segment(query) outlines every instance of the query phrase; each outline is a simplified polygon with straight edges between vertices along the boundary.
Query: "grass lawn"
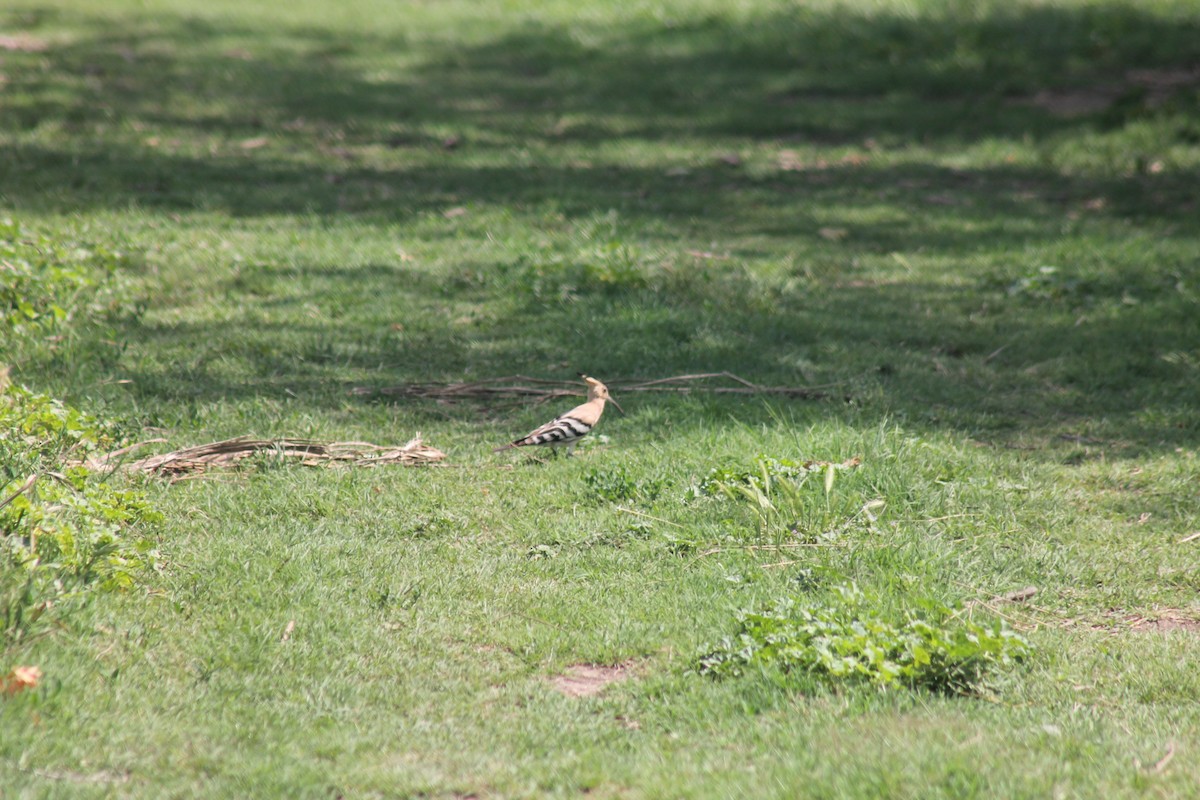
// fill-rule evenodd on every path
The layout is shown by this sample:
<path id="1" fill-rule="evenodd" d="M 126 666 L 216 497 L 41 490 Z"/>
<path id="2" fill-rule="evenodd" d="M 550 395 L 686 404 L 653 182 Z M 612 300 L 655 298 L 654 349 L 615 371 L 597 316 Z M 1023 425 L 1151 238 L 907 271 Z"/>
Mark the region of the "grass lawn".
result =
<path id="1" fill-rule="evenodd" d="M 1193 0 L 881 0 L 598 2 L 151 0 L 17 0 L 0 8 L 0 212 L 28 236 L 111 252 L 122 289 L 109 307 L 76 312 L 50 335 L 0 338 L 13 381 L 119 424 L 130 441 L 165 437 L 169 449 L 245 434 L 402 444 L 417 433 L 449 455 L 443 468 L 319 469 L 257 459 L 253 466 L 179 482 L 128 479 L 158 508 L 157 565 L 126 590 L 91 593 L 37 637 L 0 640 L 0 677 L 19 664 L 43 670 L 38 688 L 0 699 L 0 794 L 6 797 L 466 797 L 1045 798 L 1193 797 L 1200 778 L 1200 538 L 1200 334 L 1200 11 Z M 949 626 L 1005 620 L 1031 650 L 966 693 L 878 685 L 763 663 L 722 679 L 700 674 L 700 657 L 737 633 L 739 616 L 783 600 L 835 609 L 855 586 L 867 612 L 897 623 L 946 606 Z M 571 406 L 571 401 L 441 403 L 352 390 L 520 374 L 563 381 L 582 371 L 608 382 L 618 402 L 572 459 L 492 450 Z M 711 470 L 757 471 L 761 458 L 862 464 L 782 485 L 769 505 L 703 490 Z M 620 392 L 634 380 L 727 370 L 761 385 L 821 387 L 820 398 Z M 1027 586 L 1038 593 L 1017 603 L 996 599 Z M 614 681 L 577 697 L 589 675 Z"/>

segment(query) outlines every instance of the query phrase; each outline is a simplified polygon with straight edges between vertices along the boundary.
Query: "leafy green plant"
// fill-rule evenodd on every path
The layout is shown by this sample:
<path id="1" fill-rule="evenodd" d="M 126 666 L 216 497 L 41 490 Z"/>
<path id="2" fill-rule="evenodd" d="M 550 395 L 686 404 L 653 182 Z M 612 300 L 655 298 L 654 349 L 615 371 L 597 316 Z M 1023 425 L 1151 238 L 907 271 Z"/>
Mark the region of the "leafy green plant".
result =
<path id="1" fill-rule="evenodd" d="M 626 247 L 618 243 L 612 243 L 594 251 L 576 256 L 556 256 L 526 265 L 518 273 L 518 282 L 527 288 L 533 298 L 540 300 L 552 299 L 566 301 L 580 295 L 611 294 L 647 288 L 650 284 L 646 274 Z"/>
<path id="2" fill-rule="evenodd" d="M 768 487 L 780 479 L 789 479 L 803 482 L 811 472 L 803 462 L 760 455 L 753 466 L 749 468 L 727 465 L 712 468 L 692 491 L 694 496 L 704 496 L 727 495 L 732 488 L 753 486 Z"/>
<path id="3" fill-rule="evenodd" d="M 162 519 L 141 493 L 103 481 L 99 475 L 81 463 L 87 454 L 115 443 L 113 427 L 47 396 L 32 393 L 22 387 L 9 387 L 0 397 L 0 503 L 0 631 L 0 642 L 12 643 L 28 636 L 52 608 L 60 617 L 70 602 L 92 589 L 110 590 L 130 587 L 155 556 L 154 543 L 145 533 L 146 527 Z"/>
<path id="4" fill-rule="evenodd" d="M 932 602 L 920 611 L 907 611 L 902 622 L 892 622 L 867 608 L 862 593 L 855 585 L 838 587 L 833 602 L 802 601 L 794 597 L 783 598 L 762 611 L 740 613 L 737 632 L 706 651 L 698 660 L 698 673 L 715 677 L 737 676 L 753 668 L 779 669 L 786 674 L 803 673 L 830 680 L 864 681 L 882 687 L 922 688 L 949 694 L 976 694 L 992 670 L 1009 666 L 1029 655 L 1028 643 L 1000 620 L 989 627 L 957 619 L 946 607 Z"/>
<path id="5" fill-rule="evenodd" d="M 21 493 L 15 483 L 0 490 L 10 501 L 0 513 L 0 529 L 4 532 L 8 553 L 14 561 L 29 570 L 51 572 L 63 591 L 98 583 L 102 588 L 124 588 L 133 585 L 136 570 L 144 566 L 154 544 L 149 540 L 135 537 L 127 540 L 123 535 L 128 528 L 142 522 L 158 521 L 160 517 L 138 492 L 114 488 L 106 483 L 96 481 L 85 467 L 71 467 L 65 473 L 49 474 Z"/>
<path id="6" fill-rule="evenodd" d="M 626 502 L 631 501 L 652 502 L 659 497 L 667 486 L 668 482 L 665 478 L 659 477 L 635 478 L 631 477 L 625 467 L 621 466 L 613 469 L 593 469 L 584 475 L 583 480 L 597 497 L 610 502 Z"/>
<path id="7" fill-rule="evenodd" d="M 403 535 L 414 538 L 428 538 L 450 534 L 463 529 L 464 521 L 460 516 L 439 509 L 432 509 L 424 512 L 415 514 L 405 522 L 400 531 Z"/>
<path id="8" fill-rule="evenodd" d="M 858 467 L 861 462 L 857 458 L 841 463 L 780 459 L 760 455 L 752 468 L 725 466 L 713 468 L 691 491 L 692 498 L 719 496 L 748 505 L 757 516 L 761 532 L 800 534 L 802 530 L 813 530 L 812 526 L 802 523 L 802 518 L 814 508 L 814 495 L 804 487 L 812 476 L 821 474 L 824 502 L 816 501 L 821 507 L 819 525 L 827 525 L 833 520 L 834 512 L 830 500 L 839 472 Z"/>
<path id="9" fill-rule="evenodd" d="M 1021 278 L 1009 285 L 1007 291 L 1010 296 L 1045 301 L 1058 301 L 1077 296 L 1084 286 L 1078 278 L 1067 276 L 1056 266 L 1040 266 L 1036 272 Z"/>

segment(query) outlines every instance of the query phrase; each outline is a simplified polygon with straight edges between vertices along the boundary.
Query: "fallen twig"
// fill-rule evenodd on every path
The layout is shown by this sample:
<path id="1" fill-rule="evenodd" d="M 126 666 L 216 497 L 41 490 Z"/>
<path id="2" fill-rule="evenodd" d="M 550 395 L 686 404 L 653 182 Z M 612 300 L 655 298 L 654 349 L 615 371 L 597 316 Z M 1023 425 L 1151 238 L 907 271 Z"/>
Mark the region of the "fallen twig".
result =
<path id="1" fill-rule="evenodd" d="M 1005 620 L 1015 628 L 1019 630 L 1027 630 L 1036 629 L 1040 623 L 1034 616 L 1029 620 L 1018 619 L 1013 615 L 1017 612 L 1007 609 L 1001 609 L 997 604 L 1009 603 L 1014 604 L 1022 604 L 1029 608 L 1036 608 L 1029 605 L 1027 601 L 1039 592 L 1038 587 L 1028 586 L 1021 589 L 983 599 L 978 598 L 966 601 L 963 606 L 949 615 L 951 619 L 965 616 L 971 619 L 976 609 L 984 609 Z M 972 588 L 967 584 L 960 581 L 954 581 L 961 586 Z"/>
<path id="2" fill-rule="evenodd" d="M 756 552 L 760 551 L 773 552 L 796 549 L 848 547 L 849 543 L 839 542 L 793 542 L 768 545 L 733 545 L 716 547 L 708 549 L 696 554 L 695 559 L 703 558 L 712 555 L 727 552 Z M 864 547 L 879 546 L 863 544 Z"/>
<path id="3" fill-rule="evenodd" d="M 390 387 L 354 387 L 350 394 L 371 396 L 378 395 L 434 399 L 444 403 L 458 400 L 495 398 L 514 399 L 531 397 L 543 399 L 583 395 L 577 382 L 540 379 L 522 375 L 517 375 L 469 382 L 447 383 L 404 384 Z M 609 389 L 615 393 L 645 392 L 740 394 L 746 395 L 767 394 L 795 397 L 805 399 L 821 399 L 831 396 L 826 390 L 841 385 L 837 383 L 814 387 L 759 385 L 727 371 L 721 372 L 689 374 L 650 380 L 609 381 Z M 733 386 L 707 385 L 700 383 L 723 379 L 738 384 Z"/>
<path id="4" fill-rule="evenodd" d="M 649 519 L 679 528 L 684 528 L 685 526 L 679 524 L 665 519 L 631 509 L 618 506 L 616 510 L 633 515 Z"/>
<path id="5" fill-rule="evenodd" d="M 1083 444 L 1105 444 L 1104 440 L 1075 434 L 1061 434 L 1057 437 L 1062 440 Z"/>
<path id="6" fill-rule="evenodd" d="M 1033 597 L 1038 592 L 1038 588 L 1033 586 L 1029 586 L 1022 589 L 1008 593 L 995 599 L 1016 603 L 1023 602 Z"/>
<path id="7" fill-rule="evenodd" d="M 1022 603 L 1028 600 L 1038 593 L 1038 588 L 1033 586 L 1029 586 L 1001 595 L 996 595 L 986 600 L 982 599 L 973 599 L 965 602 L 963 611 L 968 610 L 974 606 L 981 605 L 993 610 L 995 610 L 991 604 L 998 602 Z"/>
<path id="8" fill-rule="evenodd" d="M 1004 620 L 1017 630 L 1035 630 L 1039 624 L 1037 620 L 1030 621 L 1021 619 L 1009 611 L 1003 610 L 987 601 L 978 600 L 969 602 L 961 609 L 950 615 L 951 620 L 965 613 L 968 619 L 973 619 L 973 613 L 976 608 L 983 608 Z"/>
<path id="9" fill-rule="evenodd" d="M 1177 542 L 1180 544 L 1187 543 L 1195 540 L 1200 539 L 1200 531 L 1192 534 L 1185 537 Z"/>
<path id="10" fill-rule="evenodd" d="M 637 390 L 669 383 L 678 383 L 715 378 L 728 378 L 750 388 L 759 388 L 754 384 L 728 371 L 723 371 L 716 373 L 709 373 L 689 374 L 647 381 L 625 387 L 626 390 Z"/>
<path id="11" fill-rule="evenodd" d="M 1161 774 L 1173 759 L 1176 753 L 1176 746 L 1174 741 L 1169 741 L 1167 745 L 1167 750 L 1165 754 L 1152 765 L 1145 767 L 1149 771 L 1156 774 Z M 1140 760 L 1137 766 L 1142 767 Z"/>
<path id="12" fill-rule="evenodd" d="M 100 456 L 93 456 L 82 463 L 91 470 L 100 471 L 113 468 L 113 461 L 143 447 L 153 444 L 166 443 L 166 439 L 160 437 L 129 445 Z"/>
<path id="13" fill-rule="evenodd" d="M 39 473 L 34 473 L 28 477 L 24 483 L 12 494 L 7 498 L 0 502 L 0 509 L 4 508 L 18 497 L 30 489 L 37 481 L 39 477 Z"/>

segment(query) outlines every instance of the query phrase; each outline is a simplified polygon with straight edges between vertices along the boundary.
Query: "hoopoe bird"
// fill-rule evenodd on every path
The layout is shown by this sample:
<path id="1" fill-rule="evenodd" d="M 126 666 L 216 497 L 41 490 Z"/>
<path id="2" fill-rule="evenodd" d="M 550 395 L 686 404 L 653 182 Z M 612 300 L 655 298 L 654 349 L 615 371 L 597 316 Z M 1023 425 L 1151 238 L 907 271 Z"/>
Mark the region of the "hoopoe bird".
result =
<path id="1" fill-rule="evenodd" d="M 580 374 L 588 386 L 588 401 L 582 404 L 530 432 L 525 436 L 494 450 L 500 452 L 513 448 L 535 445 L 549 445 L 556 454 L 559 447 L 566 446 L 566 455 L 570 456 L 579 440 L 588 434 L 598 422 L 604 410 L 606 402 L 611 400 L 620 410 L 620 405 L 610 397 L 607 387 L 599 380 Z"/>

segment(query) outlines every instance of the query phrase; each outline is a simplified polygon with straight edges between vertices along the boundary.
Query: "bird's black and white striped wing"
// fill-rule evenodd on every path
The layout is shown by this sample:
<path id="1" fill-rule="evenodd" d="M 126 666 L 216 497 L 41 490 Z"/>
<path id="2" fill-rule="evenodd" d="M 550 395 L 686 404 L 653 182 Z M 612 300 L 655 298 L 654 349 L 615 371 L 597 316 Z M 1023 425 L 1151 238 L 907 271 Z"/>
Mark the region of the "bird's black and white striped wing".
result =
<path id="1" fill-rule="evenodd" d="M 542 445 L 547 444 L 571 444 L 589 433 L 593 426 L 567 413 L 536 429 L 526 436 L 514 442 L 514 446 Z"/>

